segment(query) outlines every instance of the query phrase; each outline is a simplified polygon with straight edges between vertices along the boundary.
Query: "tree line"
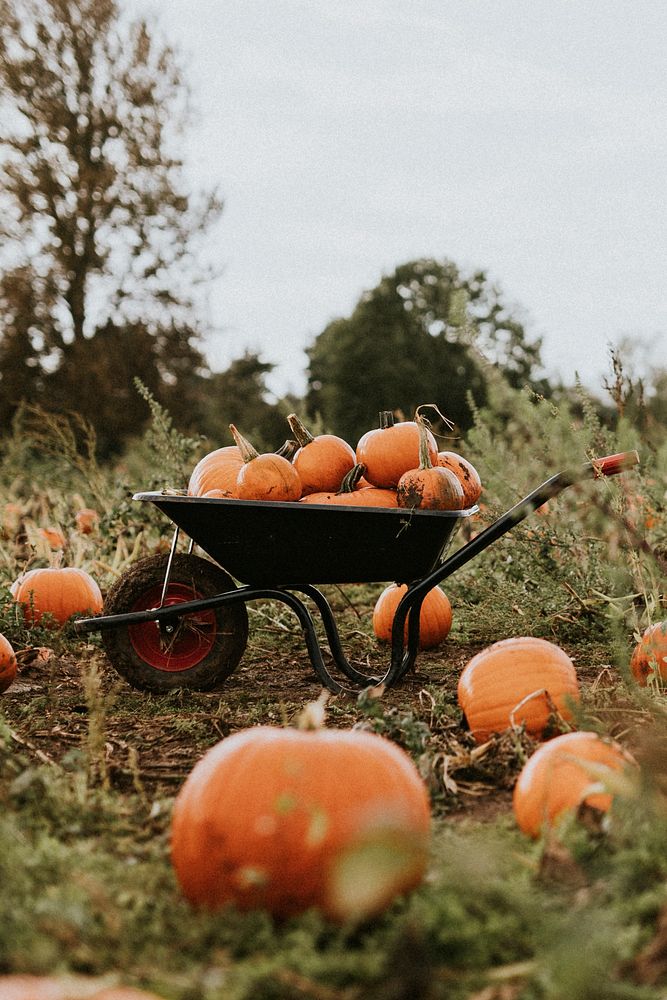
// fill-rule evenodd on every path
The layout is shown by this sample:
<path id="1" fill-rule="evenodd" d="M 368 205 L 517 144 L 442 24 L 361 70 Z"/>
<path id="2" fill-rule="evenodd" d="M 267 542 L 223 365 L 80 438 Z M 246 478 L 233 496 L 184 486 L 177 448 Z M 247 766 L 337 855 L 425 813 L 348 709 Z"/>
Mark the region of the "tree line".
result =
<path id="1" fill-rule="evenodd" d="M 296 408 L 318 426 L 354 441 L 376 421 L 378 411 L 393 408 L 410 416 L 418 403 L 433 402 L 462 432 L 472 423 L 472 407 L 484 405 L 490 366 L 516 387 L 528 385 L 544 396 L 558 391 L 542 374 L 539 340 L 530 340 L 520 319 L 482 269 L 465 275 L 453 260 L 420 259 L 404 263 L 363 294 L 349 316 L 336 319 L 316 336 L 307 350 L 307 390 L 303 399 L 271 400 L 266 381 L 274 365 L 247 351 L 222 372 L 211 372 L 204 357 L 205 326 L 202 293 L 214 273 L 206 254 L 206 239 L 224 206 L 218 190 L 189 191 L 180 150 L 190 122 L 190 95 L 178 55 L 144 18 L 129 18 L 116 0 L 0 0 L 0 371 L 0 428 L 9 429 L 22 400 L 56 411 L 76 411 L 94 427 L 101 456 L 119 453 L 149 419 L 146 401 L 136 390 L 137 378 L 168 411 L 179 429 L 203 435 L 216 445 L 229 442 L 228 423 L 242 421 L 244 431 L 259 447 L 274 448 L 283 442 L 286 413 Z"/>

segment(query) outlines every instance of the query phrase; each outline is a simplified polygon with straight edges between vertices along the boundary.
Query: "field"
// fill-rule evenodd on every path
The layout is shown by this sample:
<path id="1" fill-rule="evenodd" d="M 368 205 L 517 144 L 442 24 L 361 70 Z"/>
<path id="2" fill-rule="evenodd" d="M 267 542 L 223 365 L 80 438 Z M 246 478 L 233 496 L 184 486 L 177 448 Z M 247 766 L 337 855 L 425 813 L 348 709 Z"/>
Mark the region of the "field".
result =
<path id="1" fill-rule="evenodd" d="M 443 584 L 454 611 L 453 629 L 441 647 L 420 653 L 415 671 L 395 688 L 332 696 L 326 703 L 327 726 L 368 728 L 397 742 L 410 754 L 430 788 L 434 839 L 424 885 L 371 922 L 335 927 L 314 911 L 279 924 L 264 913 L 197 913 L 182 899 L 168 859 L 173 798 L 203 751 L 233 732 L 257 724 L 290 725 L 320 693 L 297 622 L 287 609 L 267 602 L 249 606 L 250 638 L 242 663 L 221 689 L 211 692 L 176 691 L 161 696 L 135 691 L 110 668 L 96 634 L 82 640 L 70 629 L 26 628 L 8 589 L 21 570 L 55 561 L 87 568 L 105 591 L 135 560 L 168 546 L 171 532 L 161 515 L 129 500 L 134 490 L 182 486 L 201 446 L 178 435 L 157 407 L 151 429 L 118 466 L 100 469 L 76 421 L 42 421 L 29 412 L 4 449 L 0 481 L 3 523 L 0 550 L 0 630 L 18 651 L 19 675 L 0 700 L 0 925 L 0 972 L 55 974 L 137 986 L 170 1000 L 356 1000 L 360 998 L 447 1000 L 659 1000 L 667 995 L 667 703 L 658 682 L 641 689 L 629 674 L 630 654 L 642 630 L 665 615 L 667 452 L 660 436 L 652 437 L 619 414 L 604 427 L 585 400 L 575 413 L 508 391 L 455 449 L 473 460 L 486 488 L 472 530 L 478 531 L 552 473 L 587 458 L 637 448 L 642 464 L 619 478 L 574 486 L 496 543 Z M 533 842 L 518 831 L 512 812 L 512 787 L 537 743 L 518 726 L 477 745 L 466 728 L 456 698 L 457 677 L 474 652 L 511 635 L 536 635 L 558 643 L 575 662 L 583 699 L 574 725 L 620 740 L 640 763 L 637 778 L 618 787 L 610 815 L 583 812 L 552 836 Z M 372 637 L 371 612 L 384 582 L 326 588 L 349 656 L 361 670 L 383 672 L 389 652 Z M 81 506 L 98 509 L 101 523 L 90 535 L 76 530 L 74 515 Z M 54 548 L 42 531 L 57 527 L 65 538 Z"/>

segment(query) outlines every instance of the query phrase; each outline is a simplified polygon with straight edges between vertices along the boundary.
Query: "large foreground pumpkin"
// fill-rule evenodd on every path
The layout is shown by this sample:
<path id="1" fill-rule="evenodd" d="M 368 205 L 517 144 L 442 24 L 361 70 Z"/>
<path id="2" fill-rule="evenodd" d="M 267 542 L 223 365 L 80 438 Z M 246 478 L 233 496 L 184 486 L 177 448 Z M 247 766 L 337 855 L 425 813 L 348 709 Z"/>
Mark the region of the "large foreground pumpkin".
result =
<path id="1" fill-rule="evenodd" d="M 478 742 L 484 742 L 491 734 L 503 731 L 513 725 L 523 725 L 532 736 L 542 737 L 555 708 L 565 720 L 572 718 L 570 703 L 579 701 L 578 681 L 572 660 L 560 647 L 544 639 L 532 637 L 515 637 L 498 641 L 474 656 L 464 668 L 458 683 L 458 700 L 473 735 Z"/>
<path id="2" fill-rule="evenodd" d="M 516 821 L 523 832 L 536 839 L 544 829 L 578 808 L 582 803 L 601 811 L 608 811 L 612 802 L 612 794 L 604 788 L 606 776 L 620 771 L 633 762 L 631 758 L 618 744 L 606 742 L 593 732 L 578 731 L 561 735 L 541 745 L 529 759 L 520 774 L 513 793 L 513 804 Z"/>
<path id="3" fill-rule="evenodd" d="M 213 910 L 230 903 L 241 909 L 265 908 L 277 917 L 288 917 L 316 906 L 334 921 L 366 918 L 382 911 L 394 897 L 415 887 L 422 879 L 426 865 L 430 825 L 428 793 L 414 765 L 402 749 L 384 738 L 368 732 L 327 730 L 307 731 L 261 726 L 232 735 L 216 745 L 196 764 L 175 801 L 172 829 L 172 861 L 183 892 L 193 905 Z"/>
<path id="4" fill-rule="evenodd" d="M 82 569 L 71 567 L 60 568 L 52 567 L 30 570 L 19 577 L 11 589 L 15 601 L 23 605 L 24 616 L 27 623 L 36 624 L 47 614 L 51 615 L 58 623 L 63 624 L 74 614 L 83 612 L 95 614 L 102 610 L 103 599 L 98 585 L 91 575 Z"/>

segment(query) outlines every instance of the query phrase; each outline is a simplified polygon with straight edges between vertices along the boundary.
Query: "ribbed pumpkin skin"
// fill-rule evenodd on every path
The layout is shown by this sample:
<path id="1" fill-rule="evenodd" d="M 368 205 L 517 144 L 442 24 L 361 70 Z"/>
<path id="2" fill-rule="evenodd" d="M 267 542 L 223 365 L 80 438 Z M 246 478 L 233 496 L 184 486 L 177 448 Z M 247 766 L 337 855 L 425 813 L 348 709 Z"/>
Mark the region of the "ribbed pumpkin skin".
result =
<path id="1" fill-rule="evenodd" d="M 38 623 L 44 614 L 49 613 L 58 623 L 63 624 L 74 614 L 80 612 L 98 613 L 102 610 L 103 600 L 98 584 L 86 571 L 75 567 L 59 568 L 32 569 L 18 578 L 12 589 L 14 600 L 23 605 L 25 621 L 32 625 Z"/>
<path id="2" fill-rule="evenodd" d="M 438 453 L 437 464 L 452 471 L 460 481 L 464 494 L 464 508 L 472 507 L 480 498 L 482 491 L 481 479 L 476 469 L 471 463 L 455 452 L 443 451 Z"/>
<path id="3" fill-rule="evenodd" d="M 287 502 L 300 500 L 302 490 L 300 478 L 294 466 L 286 459 L 274 453 L 265 453 L 245 462 L 239 471 L 236 482 L 235 495 L 240 499 Z"/>
<path id="4" fill-rule="evenodd" d="M 330 434 L 323 434 L 315 437 L 312 441 L 298 449 L 291 461 L 299 474 L 303 496 L 319 492 L 335 492 L 339 487 L 342 480 L 355 464 L 355 450 L 341 438 Z"/>
<path id="5" fill-rule="evenodd" d="M 213 910 L 230 903 L 243 910 L 264 908 L 276 916 L 287 917 L 316 906 L 333 920 L 341 919 L 331 888 L 337 861 L 346 850 L 383 833 L 409 838 L 419 857 L 401 873 L 385 903 L 420 883 L 425 868 L 430 825 L 428 792 L 410 758 L 395 744 L 370 732 L 326 730 L 308 731 L 262 726 L 236 733 L 213 747 L 195 766 L 178 795 L 174 806 L 171 844 L 173 864 L 184 894 L 193 905 Z"/>
<path id="6" fill-rule="evenodd" d="M 365 477 L 373 486 L 395 489 L 402 475 L 409 470 L 418 468 L 420 464 L 420 437 L 418 424 L 413 421 L 407 421 L 384 428 L 375 428 L 365 433 L 360 439 L 356 448 L 356 462 L 366 465 Z M 437 461 L 437 445 L 432 433 L 428 431 L 428 445 L 431 462 L 435 465 Z"/>
<path id="7" fill-rule="evenodd" d="M 397 490 L 398 507 L 410 509 L 455 510 L 462 510 L 465 505 L 463 488 L 457 476 L 449 469 L 437 465 L 430 468 L 421 468 L 410 470 L 402 475 L 398 483 Z"/>
<path id="8" fill-rule="evenodd" d="M 100 988 L 99 980 L 87 980 L 82 977 L 69 977 L 59 978 L 55 977 L 18 974 L 14 975 L 0 976 L 0 1000 L 162 1000 L 157 995 L 133 988 L 120 986 Z"/>
<path id="9" fill-rule="evenodd" d="M 631 672 L 641 686 L 646 686 L 651 671 L 655 669 L 663 681 L 667 680 L 667 620 L 655 624 L 646 629 L 633 652 L 630 664 Z"/>
<path id="10" fill-rule="evenodd" d="M 601 779 L 592 768 L 587 770 L 586 765 L 603 765 L 615 771 L 620 771 L 633 762 L 631 758 L 618 744 L 607 743 L 593 732 L 570 732 L 557 737 L 541 745 L 529 759 L 520 774 L 513 793 L 513 805 L 516 821 L 522 831 L 533 838 L 539 837 L 546 824 L 552 824 L 569 811 L 577 809 L 582 802 L 601 811 L 606 811 L 611 807 L 612 795 L 601 791 L 585 796 L 586 789 Z"/>
<path id="11" fill-rule="evenodd" d="M 579 688 L 574 666 L 568 655 L 556 645 L 543 639 L 532 637 L 517 637 L 498 641 L 479 653 L 470 660 L 461 674 L 458 685 L 458 700 L 476 742 L 483 743 L 495 732 L 502 732 L 512 724 L 525 724 L 527 732 L 536 737 L 541 737 L 549 721 L 550 709 L 546 696 L 537 694 L 512 715 L 514 709 L 528 696 L 545 689 L 563 718 L 567 720 L 573 716 L 567 702 L 579 702 Z"/>
<path id="12" fill-rule="evenodd" d="M 4 635 L 0 634 L 0 694 L 8 689 L 16 677 L 17 669 L 17 662 L 13 647 Z"/>
<path id="13" fill-rule="evenodd" d="M 450 602 L 442 590 L 437 587 L 428 592 L 422 603 L 420 614 L 420 630 L 419 649 L 426 649 L 435 647 L 447 637 L 451 628 L 452 614 Z M 397 607 L 408 585 L 391 584 L 383 590 L 376 602 L 373 613 L 372 622 L 374 634 L 379 640 L 391 642 L 393 621 Z M 404 632 L 404 636 L 407 640 L 408 624 L 406 620 Z"/>
<path id="14" fill-rule="evenodd" d="M 212 490 L 220 490 L 230 496 L 235 496 L 237 478 L 243 462 L 240 450 L 235 444 L 214 450 L 203 457 L 196 465 L 191 474 L 188 485 L 188 494 L 194 496 L 202 496 Z"/>

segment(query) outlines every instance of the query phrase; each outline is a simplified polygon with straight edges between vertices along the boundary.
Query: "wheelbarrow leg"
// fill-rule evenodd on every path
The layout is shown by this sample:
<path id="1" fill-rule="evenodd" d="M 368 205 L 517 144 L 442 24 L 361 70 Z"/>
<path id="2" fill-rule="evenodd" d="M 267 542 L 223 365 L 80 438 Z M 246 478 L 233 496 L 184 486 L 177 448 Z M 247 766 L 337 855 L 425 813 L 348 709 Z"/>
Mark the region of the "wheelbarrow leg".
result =
<path id="1" fill-rule="evenodd" d="M 319 611 L 325 630 L 329 647 L 336 666 L 343 672 L 348 679 L 361 686 L 377 685 L 381 681 L 380 677 L 367 675 L 353 667 L 348 660 L 341 644 L 340 637 L 330 604 L 322 592 L 313 586 L 309 585 L 303 585 L 296 589 L 312 599 Z"/>

